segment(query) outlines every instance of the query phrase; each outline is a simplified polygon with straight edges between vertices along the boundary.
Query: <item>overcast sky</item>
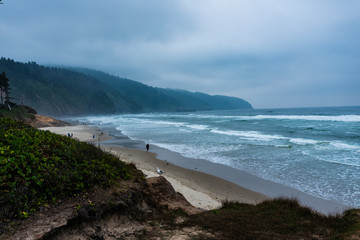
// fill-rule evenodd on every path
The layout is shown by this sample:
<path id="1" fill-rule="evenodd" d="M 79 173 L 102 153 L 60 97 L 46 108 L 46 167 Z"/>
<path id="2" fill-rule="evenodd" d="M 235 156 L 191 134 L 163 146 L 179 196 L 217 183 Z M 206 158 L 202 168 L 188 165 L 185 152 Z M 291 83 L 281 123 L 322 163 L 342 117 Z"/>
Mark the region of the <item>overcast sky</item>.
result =
<path id="1" fill-rule="evenodd" d="M 0 8 L 0 56 L 24 62 L 33 61 L 43 65 L 66 65 L 92 68 L 145 83 L 152 86 L 167 88 L 175 88 L 241 97 L 247 100 L 256 108 L 331 106 L 360 105 L 360 1 L 356 0 L 336 1 L 330 0 L 131 0 L 4 0 Z"/>

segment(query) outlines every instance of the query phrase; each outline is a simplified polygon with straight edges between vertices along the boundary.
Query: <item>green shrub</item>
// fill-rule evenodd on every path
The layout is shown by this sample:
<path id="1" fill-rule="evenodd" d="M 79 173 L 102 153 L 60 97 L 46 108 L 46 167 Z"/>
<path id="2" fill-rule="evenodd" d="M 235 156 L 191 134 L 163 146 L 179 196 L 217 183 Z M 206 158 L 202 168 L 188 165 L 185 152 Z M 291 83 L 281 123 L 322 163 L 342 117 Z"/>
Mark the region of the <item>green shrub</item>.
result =
<path id="1" fill-rule="evenodd" d="M 114 156 L 104 152 L 94 146 L 63 136 L 54 134 L 48 131 L 42 131 L 25 124 L 6 118 L 0 118 L 0 222 L 14 218 L 24 217 L 24 213 L 32 212 L 45 203 L 54 202 L 58 199 L 68 198 L 77 194 L 91 190 L 95 186 L 108 187 L 113 186 L 116 181 L 120 179 L 125 179 L 131 177 L 131 169 L 124 163 Z"/>
<path id="2" fill-rule="evenodd" d="M 5 116 L 12 119 L 24 122 L 25 121 L 33 120 L 35 118 L 34 114 L 36 114 L 36 111 L 30 107 L 26 106 L 13 105 L 11 108 L 11 110 L 9 110 L 7 106 L 3 105 L 0 105 L 0 116 Z"/>

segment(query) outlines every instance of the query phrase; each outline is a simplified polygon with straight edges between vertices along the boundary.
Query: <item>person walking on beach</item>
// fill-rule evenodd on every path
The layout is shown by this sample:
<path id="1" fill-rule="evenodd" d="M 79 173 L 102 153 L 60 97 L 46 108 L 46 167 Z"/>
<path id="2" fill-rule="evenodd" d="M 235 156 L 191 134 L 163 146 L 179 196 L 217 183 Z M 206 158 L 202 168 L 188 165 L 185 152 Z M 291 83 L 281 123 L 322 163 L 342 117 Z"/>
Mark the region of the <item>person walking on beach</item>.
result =
<path id="1" fill-rule="evenodd" d="M 147 142 L 146 147 L 147 151 L 149 151 L 149 144 Z"/>

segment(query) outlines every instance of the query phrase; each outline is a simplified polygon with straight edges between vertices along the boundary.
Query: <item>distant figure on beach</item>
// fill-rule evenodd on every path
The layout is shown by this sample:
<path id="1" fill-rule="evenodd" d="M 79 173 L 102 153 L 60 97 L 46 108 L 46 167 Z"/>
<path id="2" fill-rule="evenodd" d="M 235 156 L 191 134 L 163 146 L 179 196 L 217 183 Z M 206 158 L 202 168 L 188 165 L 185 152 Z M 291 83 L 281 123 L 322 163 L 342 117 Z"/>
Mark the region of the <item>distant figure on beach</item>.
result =
<path id="1" fill-rule="evenodd" d="M 162 170 L 157 167 L 157 173 L 161 175 L 162 174 L 164 173 Z"/>
<path id="2" fill-rule="evenodd" d="M 148 152 L 149 150 L 149 144 L 146 144 L 146 148 Z"/>

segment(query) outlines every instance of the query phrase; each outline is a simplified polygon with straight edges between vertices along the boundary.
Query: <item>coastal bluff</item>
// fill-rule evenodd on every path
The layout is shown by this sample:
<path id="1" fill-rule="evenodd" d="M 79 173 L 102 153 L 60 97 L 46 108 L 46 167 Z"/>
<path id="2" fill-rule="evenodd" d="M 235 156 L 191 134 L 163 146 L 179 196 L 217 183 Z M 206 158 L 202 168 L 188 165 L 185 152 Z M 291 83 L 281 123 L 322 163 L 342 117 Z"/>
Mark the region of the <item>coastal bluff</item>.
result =
<path id="1" fill-rule="evenodd" d="M 150 178 L 145 182 L 135 182 L 131 181 L 121 182 L 116 188 L 106 189 L 102 189 L 98 188 L 87 196 L 80 196 L 70 200 L 58 203 L 54 206 L 46 208 L 40 212 L 7 228 L 7 230 L 0 238 L 2 240 L 12 239 L 12 240 L 69 239 L 136 239 L 136 236 L 152 235 L 155 231 L 157 235 L 170 237 L 170 238 L 183 235 L 182 231 L 171 231 L 163 229 L 159 226 L 163 220 L 163 216 L 166 215 L 171 211 L 185 211 L 186 214 L 193 214 L 203 212 L 194 207 L 179 193 L 174 190 L 169 182 L 164 178 L 160 176 L 154 178 Z M 192 231 L 184 230 L 187 236 L 195 236 L 200 233 L 208 235 L 212 235 L 206 231 L 197 229 L 197 234 Z M 173 219 L 167 221 L 179 222 L 184 221 L 186 215 L 180 214 Z"/>

